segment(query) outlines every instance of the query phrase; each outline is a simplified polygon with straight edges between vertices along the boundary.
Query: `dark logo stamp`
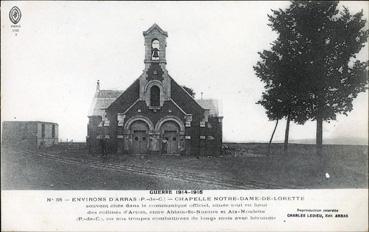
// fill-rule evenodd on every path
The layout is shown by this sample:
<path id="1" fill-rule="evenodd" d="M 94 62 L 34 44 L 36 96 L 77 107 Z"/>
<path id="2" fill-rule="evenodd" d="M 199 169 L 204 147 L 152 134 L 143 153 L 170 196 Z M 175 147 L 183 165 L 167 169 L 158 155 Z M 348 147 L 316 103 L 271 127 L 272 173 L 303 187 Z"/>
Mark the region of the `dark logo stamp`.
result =
<path id="1" fill-rule="evenodd" d="M 10 21 L 14 24 L 16 24 L 20 21 L 21 17 L 21 13 L 20 9 L 16 6 L 13 6 L 10 11 L 9 14 Z"/>

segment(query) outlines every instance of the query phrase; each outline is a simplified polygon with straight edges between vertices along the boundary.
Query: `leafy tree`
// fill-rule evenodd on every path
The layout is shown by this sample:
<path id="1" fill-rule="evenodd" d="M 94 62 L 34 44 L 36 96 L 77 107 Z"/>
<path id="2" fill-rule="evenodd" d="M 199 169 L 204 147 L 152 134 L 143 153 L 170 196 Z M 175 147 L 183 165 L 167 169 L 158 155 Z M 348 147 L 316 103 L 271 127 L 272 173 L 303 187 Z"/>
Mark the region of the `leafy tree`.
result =
<path id="1" fill-rule="evenodd" d="M 356 55 L 364 46 L 368 37 L 368 32 L 365 28 L 366 21 L 363 17 L 363 11 L 353 14 L 345 7 L 340 11 L 338 7 L 338 1 L 293 1 L 288 9 L 273 10 L 273 15 L 269 16 L 270 25 L 279 35 L 276 43 L 281 50 L 274 49 L 278 51 L 288 51 L 281 54 L 290 54 L 292 59 L 286 59 L 288 67 L 284 66 L 284 71 L 296 71 L 287 78 L 294 84 L 285 86 L 283 80 L 274 91 L 280 90 L 280 84 L 288 89 L 287 93 L 293 98 L 293 114 L 300 122 L 307 118 L 317 121 L 316 143 L 320 154 L 322 144 L 323 130 L 323 121 L 336 120 L 337 113 L 347 115 L 353 108 L 352 101 L 360 92 L 364 92 L 367 88 L 368 80 L 367 76 L 368 62 L 363 62 L 356 59 Z M 296 87 L 299 91 L 293 91 L 290 87 Z M 280 76 L 276 79 L 286 79 Z M 276 66 L 283 67 L 280 63 Z"/>
<path id="2" fill-rule="evenodd" d="M 300 54 L 296 53 L 295 45 L 291 44 L 289 40 L 285 37 L 280 36 L 272 45 L 272 49 L 259 52 L 260 59 L 254 67 L 256 74 L 265 84 L 265 90 L 262 95 L 262 99 L 257 102 L 257 104 L 261 104 L 266 110 L 266 114 L 270 120 L 276 120 L 276 124 L 269 142 L 269 150 L 279 120 L 286 117 L 286 125 L 284 145 L 284 150 L 288 149 L 289 130 L 290 122 L 291 120 L 302 125 L 308 119 L 306 114 L 303 113 L 303 107 L 304 103 L 299 99 L 303 98 L 304 90 L 304 82 L 300 81 L 305 77 L 301 76 L 297 68 Z M 287 32 L 288 27 L 284 28 Z"/>
<path id="3" fill-rule="evenodd" d="M 186 91 L 188 93 L 194 98 L 195 97 L 195 93 L 193 89 L 185 86 L 182 86 Z"/>

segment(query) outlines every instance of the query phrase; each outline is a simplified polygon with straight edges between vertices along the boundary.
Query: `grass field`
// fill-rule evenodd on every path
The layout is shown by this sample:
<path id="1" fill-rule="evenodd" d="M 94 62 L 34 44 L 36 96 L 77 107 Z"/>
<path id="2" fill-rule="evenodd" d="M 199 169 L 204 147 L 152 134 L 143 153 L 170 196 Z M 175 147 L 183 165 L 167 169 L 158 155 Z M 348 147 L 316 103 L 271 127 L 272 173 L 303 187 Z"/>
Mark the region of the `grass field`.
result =
<path id="1" fill-rule="evenodd" d="M 236 143 L 226 143 L 228 153 L 218 157 L 154 156 L 145 155 L 135 156 L 110 154 L 107 160 L 102 160 L 100 156 L 88 154 L 84 144 L 62 144 L 42 151 L 24 151 L 6 148 L 2 148 L 2 189 L 9 189 L 138 189 L 216 189 L 260 189 L 351 188 L 368 188 L 368 146 L 344 145 L 324 145 L 322 157 L 316 156 L 314 145 L 290 144 L 288 153 L 283 151 L 283 144 L 273 144 L 270 155 L 267 155 L 267 144 L 255 143 L 242 144 Z M 327 171 L 331 177 L 324 177 Z"/>

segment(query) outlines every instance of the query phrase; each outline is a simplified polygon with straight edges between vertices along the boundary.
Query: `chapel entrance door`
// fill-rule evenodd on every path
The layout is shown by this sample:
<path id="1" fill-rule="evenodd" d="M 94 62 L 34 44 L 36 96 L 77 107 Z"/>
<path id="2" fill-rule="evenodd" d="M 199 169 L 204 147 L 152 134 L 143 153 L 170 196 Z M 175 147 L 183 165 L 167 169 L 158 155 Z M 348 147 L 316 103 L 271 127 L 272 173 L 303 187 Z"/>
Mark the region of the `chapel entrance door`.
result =
<path id="1" fill-rule="evenodd" d="M 174 154 L 178 153 L 178 135 L 177 131 L 165 131 L 164 136 L 167 141 L 167 154 Z"/>
<path id="2" fill-rule="evenodd" d="M 166 145 L 165 143 L 162 143 L 164 147 L 163 152 L 163 153 L 170 154 L 175 154 L 179 153 L 178 144 L 179 138 L 178 133 L 179 135 L 179 129 L 176 123 L 169 121 L 163 124 L 161 129 L 162 135 L 162 140 L 164 140 L 166 141 Z"/>
<path id="3" fill-rule="evenodd" d="M 131 127 L 132 135 L 132 153 L 135 154 L 143 154 L 147 153 L 148 149 L 148 127 L 145 122 L 141 121 L 136 121 L 138 122 L 134 122 Z"/>

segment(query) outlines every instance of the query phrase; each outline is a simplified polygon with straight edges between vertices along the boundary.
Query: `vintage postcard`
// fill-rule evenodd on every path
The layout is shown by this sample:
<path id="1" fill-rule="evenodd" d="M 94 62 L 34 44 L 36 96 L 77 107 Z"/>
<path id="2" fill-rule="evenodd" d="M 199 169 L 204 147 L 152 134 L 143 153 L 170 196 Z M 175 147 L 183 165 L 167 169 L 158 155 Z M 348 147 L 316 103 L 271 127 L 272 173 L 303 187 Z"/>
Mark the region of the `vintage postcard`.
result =
<path id="1" fill-rule="evenodd" d="M 200 2 L 34 1 L 1 1 L 1 231 L 368 231 L 368 3 L 361 1 L 232 1 Z"/>

